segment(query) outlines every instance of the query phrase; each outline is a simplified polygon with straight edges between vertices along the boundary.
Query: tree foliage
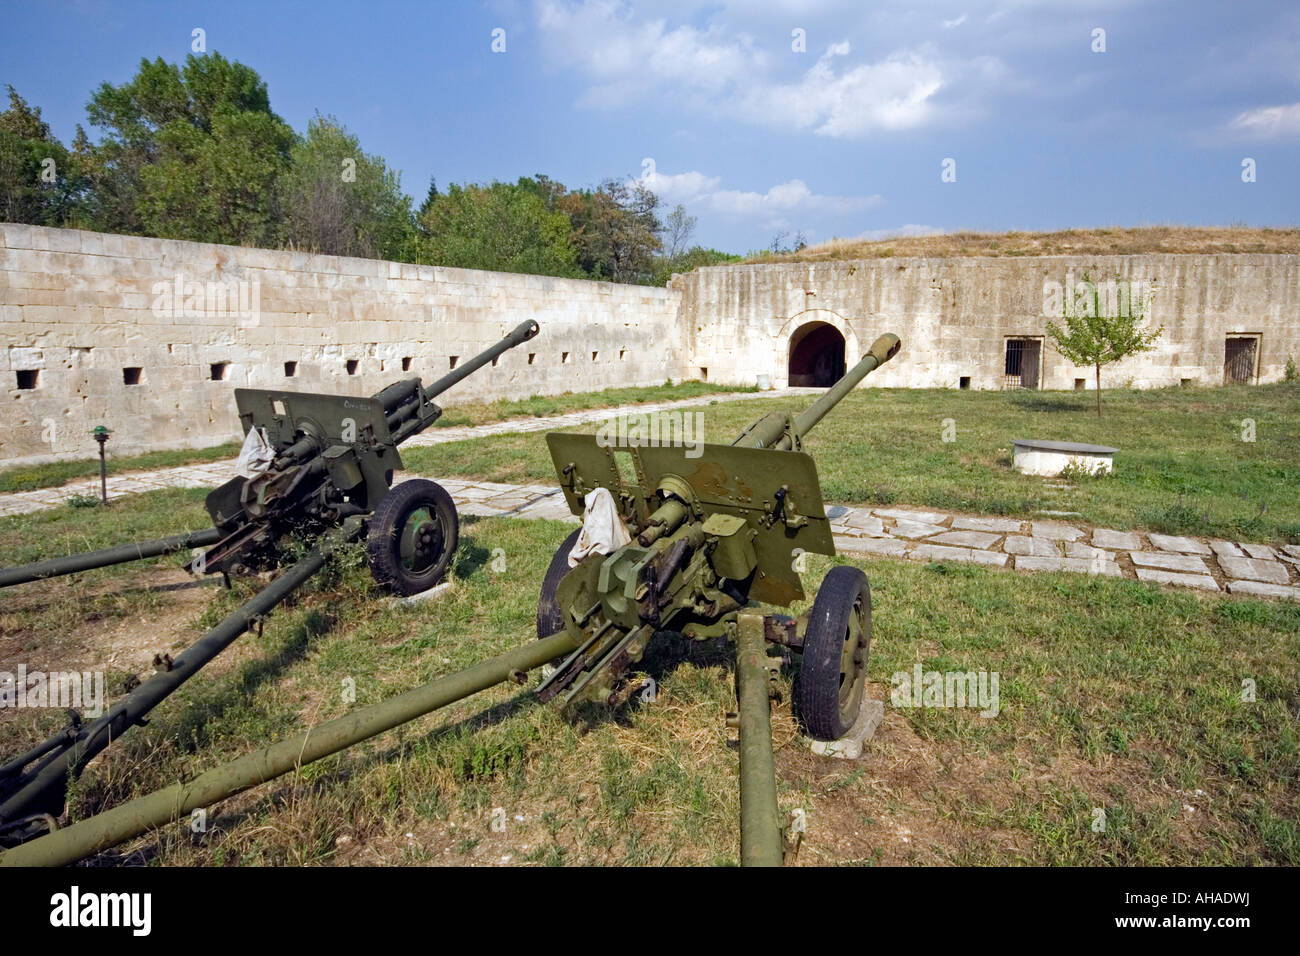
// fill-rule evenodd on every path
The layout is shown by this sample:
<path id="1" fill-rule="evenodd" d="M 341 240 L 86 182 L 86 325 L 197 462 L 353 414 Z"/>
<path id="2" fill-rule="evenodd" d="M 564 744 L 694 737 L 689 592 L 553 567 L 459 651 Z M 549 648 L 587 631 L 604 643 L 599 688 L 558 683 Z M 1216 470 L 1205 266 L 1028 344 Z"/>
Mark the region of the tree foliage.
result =
<path id="1" fill-rule="evenodd" d="M 335 118 L 318 115 L 309 123 L 307 136 L 291 149 L 289 168 L 282 178 L 281 189 L 285 241 L 295 247 L 329 254 L 391 259 L 408 258 L 414 233 L 410 197 L 401 193 L 399 174 L 388 169 L 382 158 L 362 153 L 357 137 L 346 130 Z"/>
<path id="2" fill-rule="evenodd" d="M 41 118 L 40 108 L 31 108 L 13 87 L 8 86 L 9 108 L 0 114 L 0 220 L 47 225 L 61 225 L 75 218 L 75 208 L 84 187 L 79 166 L 66 148 L 52 135 L 49 127 Z"/>
<path id="3" fill-rule="evenodd" d="M 1097 414 L 1101 415 L 1101 367 L 1129 356 L 1152 350 L 1163 331 L 1163 325 L 1152 330 L 1143 328 L 1148 304 L 1142 296 L 1134 296 L 1131 284 L 1119 279 L 1113 286 L 1117 292 L 1113 302 L 1106 301 L 1095 283 L 1085 274 L 1072 293 L 1065 295 L 1062 310 L 1065 326 L 1063 330 L 1050 320 L 1047 324 L 1047 332 L 1058 352 L 1076 365 L 1094 367 L 1096 376 Z"/>

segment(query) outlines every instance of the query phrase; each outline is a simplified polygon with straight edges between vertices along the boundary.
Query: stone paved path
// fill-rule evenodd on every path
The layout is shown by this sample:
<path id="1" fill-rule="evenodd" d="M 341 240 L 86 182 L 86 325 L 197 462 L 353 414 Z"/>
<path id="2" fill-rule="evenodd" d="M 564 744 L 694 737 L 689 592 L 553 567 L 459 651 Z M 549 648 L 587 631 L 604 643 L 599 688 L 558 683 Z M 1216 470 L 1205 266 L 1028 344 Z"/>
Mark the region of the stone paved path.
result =
<path id="1" fill-rule="evenodd" d="M 855 554 L 903 559 L 972 563 L 1027 572 L 1059 571 L 1127 578 L 1218 592 L 1300 600 L 1300 545 L 1278 546 L 1096 528 L 1064 521 L 964 515 L 907 508 L 827 506 L 838 551 Z M 464 515 L 564 520 L 576 524 L 559 489 L 550 485 L 514 485 L 450 478 L 438 478 Z M 749 397 L 743 394 L 619 409 L 607 409 L 464 429 L 438 429 L 427 444 L 513 431 L 535 431 L 598 420 L 629 411 L 647 411 Z M 212 487 L 233 475 L 233 460 L 110 477 L 110 493 L 118 495 L 174 486 Z M 0 516 L 51 508 L 74 494 L 98 494 L 98 480 L 75 482 L 53 489 L 0 495 Z"/>

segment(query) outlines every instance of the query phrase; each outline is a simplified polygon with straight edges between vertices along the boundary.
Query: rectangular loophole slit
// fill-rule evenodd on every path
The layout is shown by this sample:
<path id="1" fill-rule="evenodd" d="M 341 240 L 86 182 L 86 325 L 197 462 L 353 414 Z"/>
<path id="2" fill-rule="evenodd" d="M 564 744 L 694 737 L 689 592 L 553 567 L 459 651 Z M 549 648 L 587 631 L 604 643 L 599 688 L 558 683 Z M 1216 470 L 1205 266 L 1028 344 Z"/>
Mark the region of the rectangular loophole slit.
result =
<path id="1" fill-rule="evenodd" d="M 284 377 L 291 378 L 296 376 L 297 366 L 297 361 L 285 361 L 283 366 L 284 370 Z"/>
<path id="2" fill-rule="evenodd" d="M 359 365 L 359 361 L 355 359 L 346 360 L 346 373 L 351 376 L 356 374 Z"/>
<path id="3" fill-rule="evenodd" d="M 699 367 L 699 380 L 706 382 L 708 381 L 708 367 Z"/>
<path id="4" fill-rule="evenodd" d="M 567 350 L 562 353 L 562 364 L 567 364 L 569 361 L 570 354 Z"/>
<path id="5" fill-rule="evenodd" d="M 39 382 L 39 370 L 16 370 L 16 375 L 17 389 L 24 390 L 37 389 Z"/>
<path id="6" fill-rule="evenodd" d="M 964 390 L 970 388 L 971 380 L 971 376 L 961 376 L 959 379 L 959 388 Z"/>
<path id="7" fill-rule="evenodd" d="M 535 363 L 536 353 L 528 353 L 527 364 L 531 366 Z"/>
<path id="8" fill-rule="evenodd" d="M 1074 390 L 1086 390 L 1086 380 L 1083 378 L 1074 378 Z"/>
<path id="9" fill-rule="evenodd" d="M 627 349 L 620 349 L 619 354 L 619 361 L 625 361 L 626 359 Z"/>
<path id="10" fill-rule="evenodd" d="M 458 362 L 458 355 L 450 355 L 449 358 L 449 369 L 455 369 Z"/>
<path id="11" fill-rule="evenodd" d="M 598 351 L 592 350 L 591 357 L 593 362 L 598 360 L 598 355 L 599 355 Z"/>
<path id="12" fill-rule="evenodd" d="M 410 371 L 412 364 L 412 357 L 408 356 L 401 358 L 401 367 L 402 371 Z"/>
<path id="13" fill-rule="evenodd" d="M 210 378 L 214 381 L 223 381 L 227 379 L 229 366 L 228 362 L 210 363 Z"/>
<path id="14" fill-rule="evenodd" d="M 131 386 L 141 384 L 142 376 L 142 367 L 123 367 L 123 378 L 124 384 Z"/>

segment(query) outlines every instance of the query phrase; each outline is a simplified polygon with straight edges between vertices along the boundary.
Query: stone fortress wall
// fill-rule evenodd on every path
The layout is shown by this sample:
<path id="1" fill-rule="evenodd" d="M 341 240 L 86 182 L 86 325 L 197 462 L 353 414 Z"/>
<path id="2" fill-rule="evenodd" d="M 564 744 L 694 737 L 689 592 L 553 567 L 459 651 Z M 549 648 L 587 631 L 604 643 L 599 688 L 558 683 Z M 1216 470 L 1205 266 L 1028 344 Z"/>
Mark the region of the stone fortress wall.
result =
<path id="1" fill-rule="evenodd" d="M 666 289 L 133 237 L 0 223 L 0 462 L 9 465 L 94 455 L 90 431 L 98 423 L 113 429 L 113 454 L 213 445 L 240 437 L 231 389 L 242 385 L 364 395 L 416 374 L 429 383 L 530 317 L 541 322 L 542 333 L 444 394 L 444 403 L 656 384 L 694 378 L 729 384 L 814 384 L 857 358 L 882 331 L 899 333 L 904 350 L 863 386 L 1092 388 L 1092 371 L 1073 367 L 1044 341 L 1045 327 L 1072 281 L 1124 277 L 1150 299 L 1149 319 L 1166 327 L 1156 350 L 1105 368 L 1102 383 L 1143 387 L 1224 382 L 1225 361 L 1249 382 L 1278 381 L 1290 356 L 1300 363 L 1300 256 L 1256 255 L 905 259 L 709 267 L 672 280 Z"/>

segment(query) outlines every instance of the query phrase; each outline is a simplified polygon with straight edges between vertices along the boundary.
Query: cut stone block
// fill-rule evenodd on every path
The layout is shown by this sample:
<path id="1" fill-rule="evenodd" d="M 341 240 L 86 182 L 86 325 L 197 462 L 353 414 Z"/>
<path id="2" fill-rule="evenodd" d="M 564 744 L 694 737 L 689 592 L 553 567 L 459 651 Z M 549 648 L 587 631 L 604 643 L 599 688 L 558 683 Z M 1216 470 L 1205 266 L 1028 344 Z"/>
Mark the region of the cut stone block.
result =
<path id="1" fill-rule="evenodd" d="M 882 520 L 873 516 L 868 511 L 855 510 L 842 520 L 844 525 L 869 535 L 880 536 L 885 534 Z"/>
<path id="2" fill-rule="evenodd" d="M 955 516 L 950 525 L 955 530 L 965 530 L 1004 533 L 1020 533 L 1022 522 L 1015 519 Z"/>
<path id="3" fill-rule="evenodd" d="M 1139 536 L 1135 533 L 1101 528 L 1092 530 L 1092 543 L 1094 547 L 1112 550 L 1137 550 L 1141 547 Z"/>
<path id="4" fill-rule="evenodd" d="M 399 606 L 410 606 L 440 597 L 452 589 L 452 582 L 444 581 L 425 591 L 408 596 L 392 598 L 393 603 Z"/>
<path id="5" fill-rule="evenodd" d="M 900 557 L 904 556 L 907 546 L 905 542 L 895 539 L 855 538 L 835 536 L 834 541 L 837 551 L 892 557 Z"/>
<path id="6" fill-rule="evenodd" d="M 1209 570 L 1202 559 L 1195 556 L 1167 553 L 1134 551 L 1129 553 L 1136 566 L 1192 573 L 1208 574 Z"/>
<path id="7" fill-rule="evenodd" d="M 939 561 L 952 561 L 964 563 L 974 563 L 995 566 L 1004 566 L 1009 558 L 1004 554 L 973 549 L 927 544 L 916 545 L 908 556 L 916 560 Z"/>
<path id="8" fill-rule="evenodd" d="M 1102 575 L 1116 577 L 1121 577 L 1122 573 L 1115 561 L 1077 558 L 1053 557 L 1020 556 L 1016 558 L 1015 568 L 1019 571 L 1069 571 L 1093 575 Z"/>
<path id="9" fill-rule="evenodd" d="M 1230 593 L 1239 594 L 1247 594 L 1272 597 L 1287 598 L 1300 601 L 1300 587 L 1279 585 L 1254 581 L 1228 581 L 1228 589 Z"/>
<path id="10" fill-rule="evenodd" d="M 923 538 L 946 531 L 946 529 L 940 525 L 902 520 L 898 520 L 892 530 L 894 536 L 909 538 Z"/>
<path id="11" fill-rule="evenodd" d="M 1077 540 L 1085 535 L 1077 528 L 1060 522 L 1042 521 L 1032 521 L 1032 536 L 1038 537 L 1071 541 Z"/>
<path id="12" fill-rule="evenodd" d="M 1286 554 L 1294 558 L 1300 559 L 1300 545 L 1285 545 L 1282 549 Z"/>
<path id="13" fill-rule="evenodd" d="M 1114 559 L 1114 555 L 1109 551 L 1078 542 L 1070 542 L 1065 545 L 1065 553 L 1067 557 L 1072 558 L 1090 560 L 1102 560 L 1106 561 Z"/>
<path id="14" fill-rule="evenodd" d="M 941 513 L 908 510 L 904 509 L 883 509 L 873 508 L 872 512 L 877 516 L 895 519 L 899 521 L 907 521 L 926 524 L 938 524 L 948 519 L 949 515 Z"/>
<path id="15" fill-rule="evenodd" d="M 1010 554 L 1043 557 L 1061 557 L 1061 551 L 1058 545 L 1050 539 L 1035 537 L 1013 535 L 1006 538 L 1003 546 L 1005 551 Z"/>
<path id="16" fill-rule="evenodd" d="M 1219 540 L 1210 540 L 1209 545 L 1214 554 L 1220 557 L 1244 557 L 1242 550 L 1237 545 L 1230 542 Z"/>
<path id="17" fill-rule="evenodd" d="M 870 739 L 883 721 L 884 713 L 884 705 L 882 701 L 866 698 L 863 702 L 858 716 L 851 728 L 839 739 L 832 741 L 824 741 L 810 740 L 810 748 L 814 754 L 837 758 L 855 760 L 860 758 L 865 742 Z"/>
<path id="18" fill-rule="evenodd" d="M 1154 547 L 1166 551 L 1192 554 L 1207 555 L 1211 553 L 1207 545 L 1193 538 L 1152 533 L 1147 536 Z"/>
<path id="19" fill-rule="evenodd" d="M 1285 566 L 1277 562 L 1243 557 L 1238 558 L 1219 556 L 1219 563 L 1226 575 L 1232 578 L 1246 579 L 1282 585 L 1289 584 L 1289 578 Z"/>
<path id="20" fill-rule="evenodd" d="M 1275 549 L 1268 545 L 1244 543 L 1240 545 L 1250 558 L 1265 560 L 1274 560 L 1277 556 Z"/>
<path id="21" fill-rule="evenodd" d="M 1140 567 L 1135 570 L 1139 579 L 1147 582 L 1179 585 L 1213 591 L 1220 591 L 1219 586 L 1210 575 L 1181 573 L 1151 568 Z"/>
<path id="22" fill-rule="evenodd" d="M 950 531 L 936 536 L 932 540 L 937 543 L 954 545 L 979 549 L 987 549 L 1002 536 L 998 534 L 975 531 Z"/>

